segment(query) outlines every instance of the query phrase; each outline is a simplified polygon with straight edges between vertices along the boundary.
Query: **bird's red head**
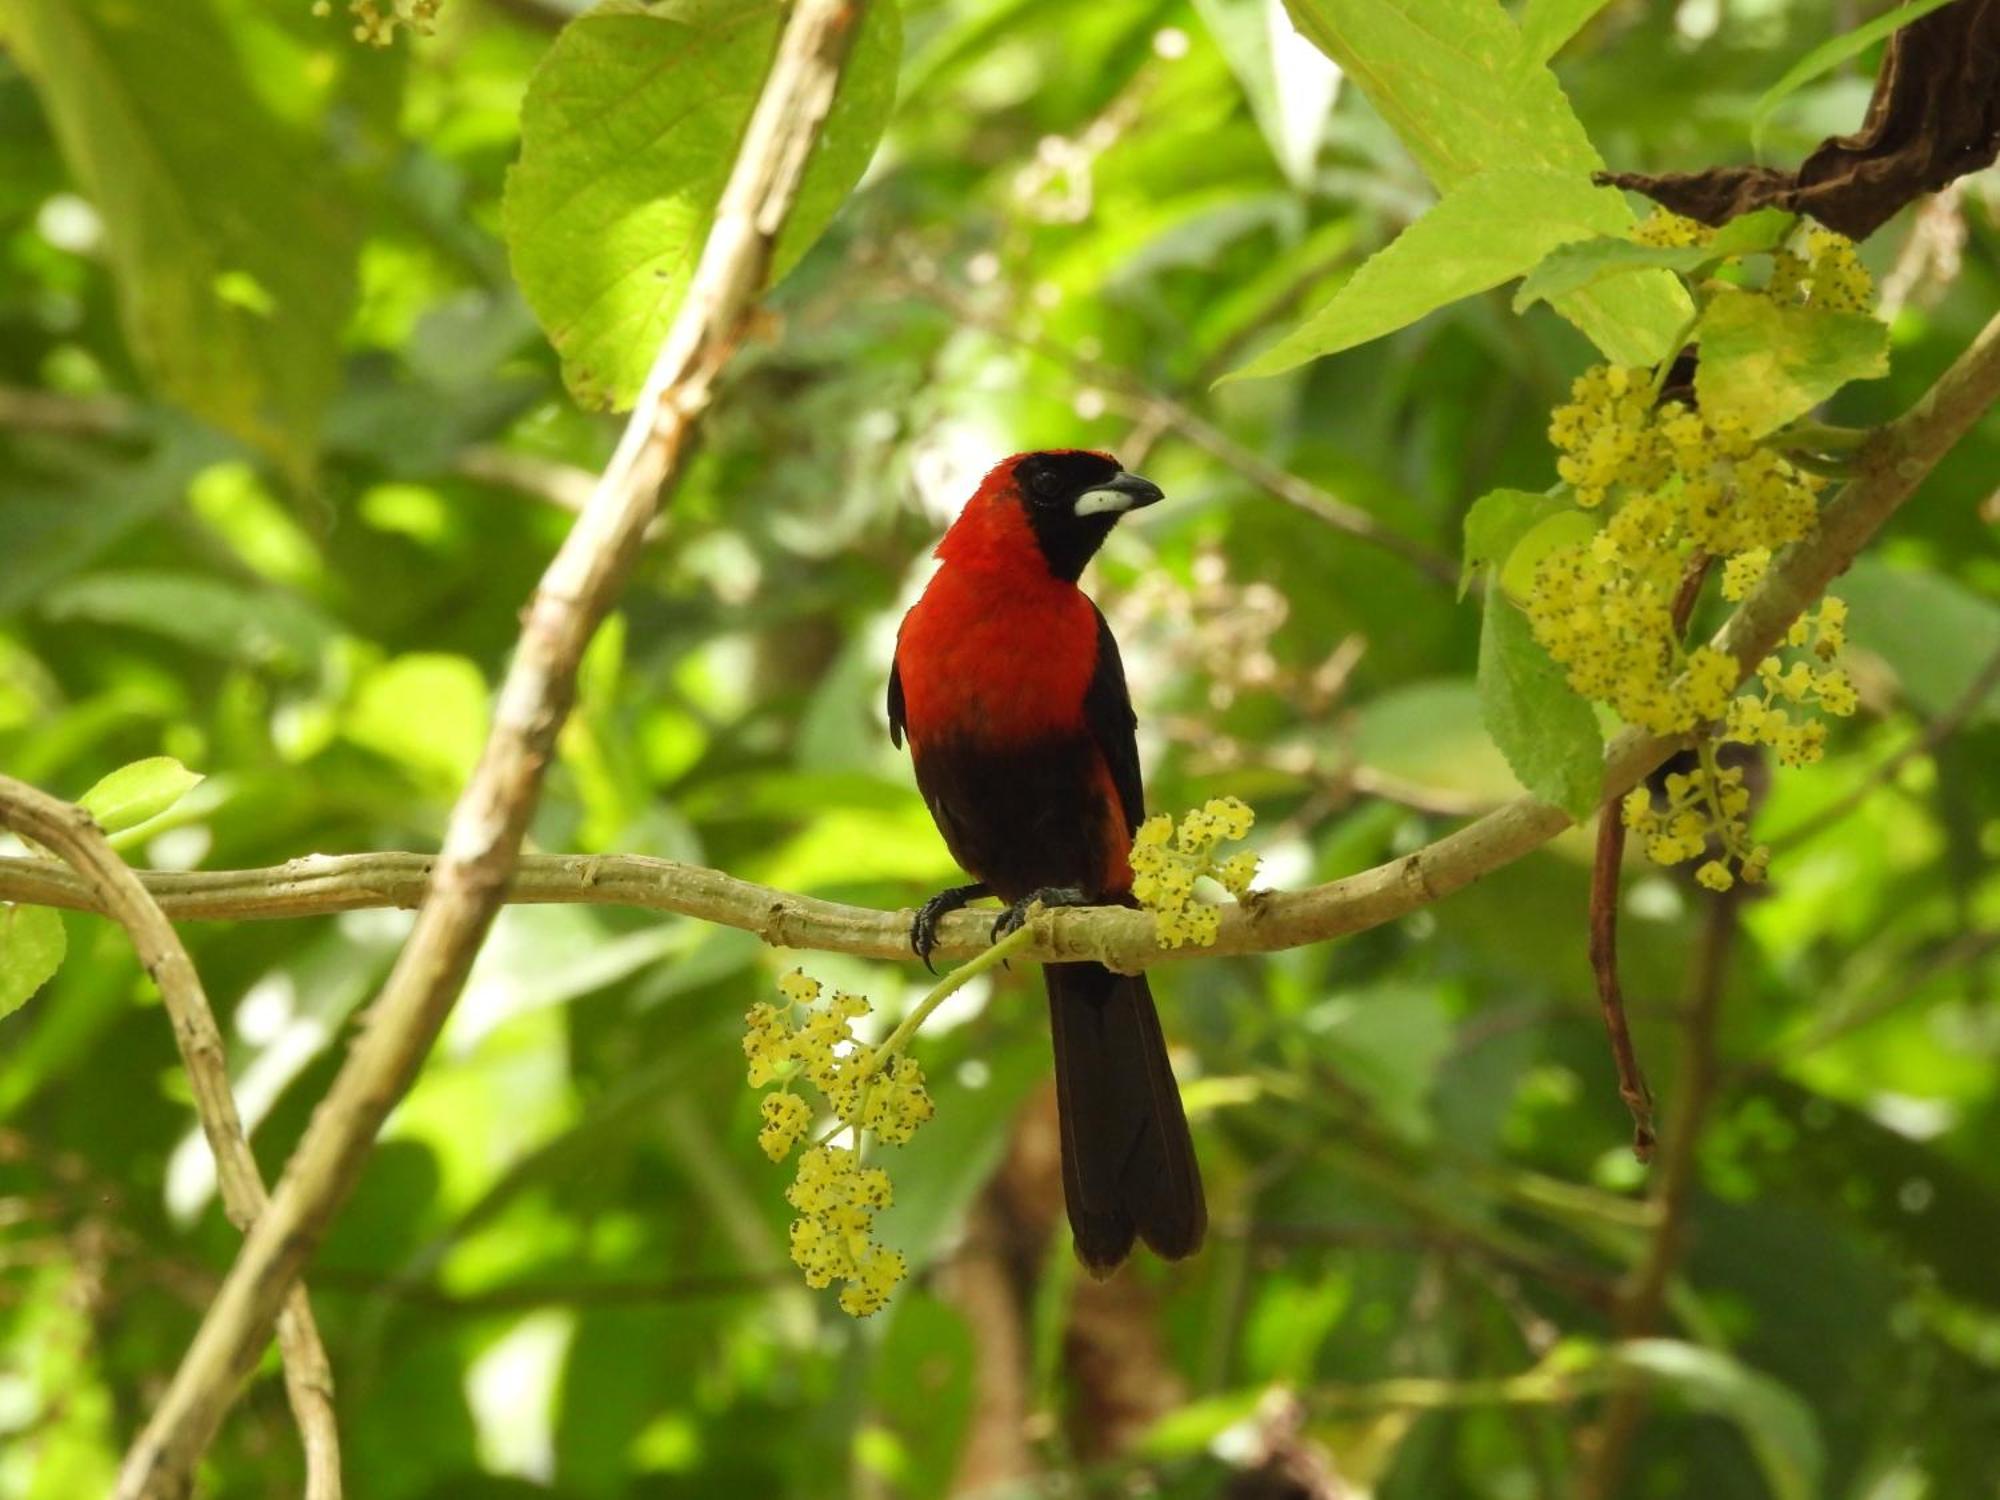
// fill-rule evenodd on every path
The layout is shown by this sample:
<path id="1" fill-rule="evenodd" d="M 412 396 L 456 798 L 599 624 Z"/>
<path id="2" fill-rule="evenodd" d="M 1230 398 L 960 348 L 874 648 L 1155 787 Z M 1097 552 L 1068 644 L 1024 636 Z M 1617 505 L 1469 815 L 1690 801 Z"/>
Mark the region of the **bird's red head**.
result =
<path id="1" fill-rule="evenodd" d="M 1040 557 L 1053 577 L 1074 583 L 1123 513 L 1158 502 L 1163 492 L 1149 481 L 1124 471 L 1112 455 L 1090 450 L 1064 449 L 1023 453 L 1007 458 L 990 470 L 966 507 L 937 548 L 937 556 L 949 563 L 1019 569 L 1024 557 Z"/>

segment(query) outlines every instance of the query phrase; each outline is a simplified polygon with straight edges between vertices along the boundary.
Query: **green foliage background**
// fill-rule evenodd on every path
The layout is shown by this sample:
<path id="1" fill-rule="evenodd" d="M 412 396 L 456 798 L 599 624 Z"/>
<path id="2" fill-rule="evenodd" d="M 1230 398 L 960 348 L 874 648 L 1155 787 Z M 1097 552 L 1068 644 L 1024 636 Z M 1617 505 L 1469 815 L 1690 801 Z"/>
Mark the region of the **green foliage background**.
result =
<path id="1" fill-rule="evenodd" d="M 1549 484 L 1546 413 L 1594 352 L 1570 322 L 1493 290 L 1546 252 L 1536 173 L 1740 160 L 1763 92 L 1830 32 L 1826 7 L 1800 0 L 1524 5 L 1301 2 L 1302 29 L 1365 78 L 1381 112 L 1253 0 L 879 0 L 813 217 L 824 219 L 887 114 L 881 149 L 736 361 L 664 528 L 591 656 L 532 839 L 537 849 L 662 854 L 829 898 L 907 906 L 954 877 L 879 711 L 892 633 L 939 531 L 986 464 L 1022 446 L 1113 448 L 1171 496 L 1107 547 L 1093 581 L 1124 642 L 1156 809 L 1232 792 L 1255 805 L 1270 882 L 1305 885 L 1401 854 L 1518 790 L 1478 713 L 1479 602 L 1266 493 L 1143 393 L 1171 395 L 1245 447 L 1450 559 L 1475 496 Z M 1595 1012 L 1583 943 L 1588 837 L 1577 833 L 1429 910 L 1334 946 L 1159 970 L 1218 1230 L 1196 1262 L 1139 1265 L 1113 1349 L 1155 1394 L 1116 1435 L 1080 1346 L 1067 1245 L 1026 1246 L 1007 1349 L 953 1283 L 977 1200 L 1048 1074 L 1039 987 L 1017 972 L 924 1036 L 940 1117 L 902 1152 L 886 1235 L 920 1270 L 888 1314 L 854 1325 L 784 1266 L 785 1211 L 740 1074 L 740 1016 L 798 956 L 699 923 L 586 907 L 512 908 L 310 1279 L 334 1360 L 353 1495 L 944 1495 L 993 1380 L 1023 1392 L 1039 1493 L 1237 1494 L 1283 1389 L 1346 1483 L 1390 1499 L 1569 1495 L 1594 1404 L 1562 1384 L 1610 1334 L 1605 1300 L 1643 1250 L 1642 1188 Z M 629 14 L 556 38 L 558 0 L 448 0 L 437 35 L 374 52 L 287 0 L 0 0 L 0 768 L 70 798 L 129 761 L 169 754 L 206 776 L 129 851 L 161 868 L 265 866 L 309 853 L 431 848 L 478 749 L 522 601 L 569 520 L 557 499 L 608 456 L 616 420 L 578 407 L 531 309 L 627 361 L 570 371 L 585 396 L 628 393 L 708 210 L 773 16 L 747 0 L 669 0 L 681 22 L 747 26 L 700 58 L 712 81 L 560 120 L 521 105 L 552 46 L 632 67 Z M 1999 702 L 1879 782 L 1872 772 L 1964 696 L 2000 646 L 1994 502 L 2000 429 L 1989 415 L 1847 580 L 1863 713 L 1837 726 L 1824 764 L 1774 778 L 1758 827 L 1780 847 L 1769 891 L 1747 904 L 1721 1011 L 1721 1075 L 1666 1342 L 1618 1356 L 1658 1377 L 1631 1495 L 1990 1496 L 2000 1447 Z M 100 1493 L 233 1250 L 163 1016 L 116 929 L 71 915 L 57 977 L 0 1025 L 0 1497 Z M 276 1174 L 408 924 L 379 912 L 183 929 L 224 1020 L 260 1159 Z M 1987 172 L 1945 213 L 1904 214 L 1864 252 L 1897 292 L 1889 376 L 1843 392 L 1830 419 L 1869 424 L 1907 406 L 2000 301 L 2000 188 Z M 1630 871 L 1623 957 L 1640 1047 L 1668 1111 L 1704 898 L 1678 876 Z M 251 1386 L 205 1471 L 213 1495 L 294 1493 L 298 1451 L 273 1364 Z M 1772 160 L 1858 122 L 1875 52 L 1794 93 L 1761 123 Z M 1606 305 L 1569 290 L 1557 306 L 1605 347 L 1656 349 L 1682 316 L 1668 280 Z M 803 955 L 810 970 L 895 1010 L 921 992 L 915 967 Z M 1355 269 L 1444 192 L 1466 188 L 1412 257 Z M 15 956 L 62 946 L 25 907 L 0 927 Z M 1618 232 L 1617 200 L 1587 195 L 1576 233 Z M 1922 255 L 1954 226 L 1966 239 L 1944 273 Z M 1443 97 L 1463 108 L 1435 130 L 1408 111 Z M 590 179 L 568 205 L 536 171 Z"/>

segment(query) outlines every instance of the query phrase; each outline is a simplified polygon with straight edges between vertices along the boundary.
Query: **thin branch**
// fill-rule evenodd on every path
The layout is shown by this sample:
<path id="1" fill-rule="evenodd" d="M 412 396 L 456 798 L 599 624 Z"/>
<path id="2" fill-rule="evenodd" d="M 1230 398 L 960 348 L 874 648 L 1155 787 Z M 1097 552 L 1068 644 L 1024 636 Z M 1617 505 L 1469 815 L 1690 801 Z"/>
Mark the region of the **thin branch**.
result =
<path id="1" fill-rule="evenodd" d="M 267 1209 L 268 1197 L 230 1088 L 225 1045 L 199 977 L 171 923 L 85 810 L 0 774 L 0 824 L 50 850 L 74 869 L 73 878 L 92 893 L 99 908 L 123 925 L 143 966 L 159 989 L 189 1079 L 194 1105 L 215 1162 L 221 1199 L 232 1223 L 245 1234 Z M 341 1500 L 342 1481 L 331 1369 L 303 1284 L 294 1284 L 284 1300 L 277 1331 L 288 1397 L 300 1430 L 306 1465 L 306 1500 Z"/>
<path id="2" fill-rule="evenodd" d="M 178 1500 L 294 1282 L 354 1186 L 382 1122 L 408 1086 L 445 1021 L 507 889 L 557 734 L 572 702 L 578 659 L 614 599 L 665 489 L 677 477 L 694 428 L 767 280 L 773 243 L 788 217 L 804 168 L 829 113 L 864 0 L 799 0 L 789 19 L 721 198 L 701 260 L 608 468 L 528 604 L 518 645 L 496 703 L 493 726 L 478 768 L 454 809 L 415 925 L 358 1040 L 309 1126 L 147 1426 L 127 1454 L 117 1490 L 118 1500 Z"/>
<path id="3" fill-rule="evenodd" d="M 2000 683 L 2000 652 L 1996 652 L 1985 664 L 1962 696 L 1926 725 L 1918 734 L 1874 769 L 1858 786 L 1805 821 L 1770 838 L 1772 850 L 1781 851 L 1811 840 L 1854 813 L 1876 788 L 1887 783 L 1911 760 L 1934 752 L 1977 712 Z"/>
<path id="4" fill-rule="evenodd" d="M 1601 1011 L 1614 1062 L 1620 1095 L 1633 1121 L 1633 1154 L 1642 1163 L 1652 1160 L 1655 1144 L 1652 1096 L 1634 1049 L 1619 979 L 1616 936 L 1625 835 L 1620 799 L 1612 798 L 1601 805 L 1590 892 L 1588 949 Z"/>
<path id="5" fill-rule="evenodd" d="M 1697 1174 L 1699 1137 L 1720 1082 L 1716 1038 L 1741 894 L 1740 888 L 1710 897 L 1691 971 L 1671 1127 L 1651 1198 L 1657 1220 L 1645 1252 L 1620 1297 L 1613 1324 L 1622 1340 L 1644 1339 L 1656 1335 L 1671 1282 L 1687 1245 L 1689 1213 Z M 1645 1415 L 1648 1388 L 1642 1380 L 1630 1377 L 1615 1386 L 1594 1434 L 1580 1496 L 1585 1500 L 1613 1500 L 1620 1494 L 1629 1451 Z"/>

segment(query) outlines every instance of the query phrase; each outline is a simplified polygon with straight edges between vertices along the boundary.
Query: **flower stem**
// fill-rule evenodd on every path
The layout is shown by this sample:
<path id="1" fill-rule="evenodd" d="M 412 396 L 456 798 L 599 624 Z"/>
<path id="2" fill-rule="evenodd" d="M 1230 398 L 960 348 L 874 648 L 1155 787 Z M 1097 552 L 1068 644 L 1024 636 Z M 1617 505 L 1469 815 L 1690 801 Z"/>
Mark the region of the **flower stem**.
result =
<path id="1" fill-rule="evenodd" d="M 914 1034 L 945 1000 L 972 979 L 1004 963 L 1008 958 L 1030 946 L 1035 936 L 1031 924 L 1024 923 L 1020 928 L 944 976 L 894 1029 L 884 1041 L 871 1050 L 859 1073 L 859 1079 L 864 1082 L 874 1076 L 882 1066 L 902 1052 Z"/>

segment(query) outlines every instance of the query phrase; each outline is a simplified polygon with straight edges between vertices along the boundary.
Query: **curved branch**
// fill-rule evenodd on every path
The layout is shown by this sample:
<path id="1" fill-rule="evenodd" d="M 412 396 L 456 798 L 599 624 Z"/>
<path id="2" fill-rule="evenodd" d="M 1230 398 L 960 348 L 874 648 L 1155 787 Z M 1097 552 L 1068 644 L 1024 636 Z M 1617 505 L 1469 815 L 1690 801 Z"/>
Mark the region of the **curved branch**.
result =
<path id="1" fill-rule="evenodd" d="M 1356 933 L 1407 915 L 1510 863 L 1550 840 L 1571 822 L 1562 811 L 1523 796 L 1395 862 L 1301 891 L 1261 893 L 1224 912 L 1218 939 L 1212 948 L 1160 949 L 1149 914 L 1122 908 L 1061 909 L 1039 915 L 1026 957 L 1043 960 L 1091 958 L 1129 971 L 1174 960 L 1276 951 Z M 1936 462 L 2000 395 L 2000 319 L 1996 319 L 1909 414 L 1882 430 L 1862 456 L 1862 470 L 1827 507 L 1817 533 L 1779 559 L 1762 586 L 1717 633 L 1714 643 L 1734 654 L 1746 675 L 1914 490 Z M 528 855 L 519 860 L 504 897 L 511 902 L 621 905 L 675 913 L 751 932 L 773 945 L 893 960 L 907 958 L 910 912 L 864 908 L 778 890 L 705 868 L 640 856 Z M 149 872 L 142 877 L 165 911 L 182 920 L 232 920 L 297 916 L 419 904 L 437 859 L 413 852 L 307 857 L 268 869 L 185 873 Z M 0 858 L 0 899 L 101 911 L 88 885 L 41 862 Z M 1627 731 L 1607 750 L 1606 797 L 1621 795 L 1673 752 L 1680 742 Z M 987 948 L 990 916 L 961 912 L 944 920 L 938 954 L 966 959 Z"/>
<path id="2" fill-rule="evenodd" d="M 294 1283 L 358 1179 L 375 1137 L 442 1028 L 509 884 L 558 734 L 573 699 L 578 663 L 599 622 L 614 601 L 664 492 L 675 480 L 723 367 L 745 332 L 805 169 L 829 113 L 865 0 L 797 0 L 741 140 L 700 260 L 613 457 L 529 602 L 479 765 L 454 807 L 414 928 L 347 1058 L 254 1226 L 151 1418 L 126 1455 L 116 1492 L 119 1500 L 179 1500 Z"/>
<path id="3" fill-rule="evenodd" d="M 245 1234 L 267 1207 L 268 1197 L 230 1088 L 225 1045 L 199 977 L 173 927 L 133 870 L 119 857 L 87 811 L 0 774 L 0 825 L 54 852 L 70 869 L 40 859 L 9 862 L 61 875 L 90 900 L 92 908 L 116 919 L 126 930 L 140 961 L 159 989 L 190 1083 L 194 1104 L 215 1162 L 221 1198 L 230 1221 Z M 306 1463 L 306 1500 L 341 1500 L 342 1481 L 331 1369 L 303 1283 L 295 1284 L 276 1324 L 288 1396 L 300 1430 Z"/>

